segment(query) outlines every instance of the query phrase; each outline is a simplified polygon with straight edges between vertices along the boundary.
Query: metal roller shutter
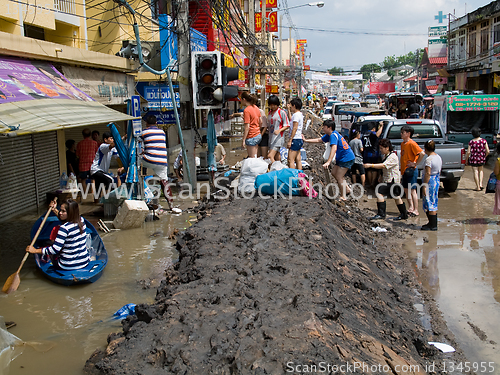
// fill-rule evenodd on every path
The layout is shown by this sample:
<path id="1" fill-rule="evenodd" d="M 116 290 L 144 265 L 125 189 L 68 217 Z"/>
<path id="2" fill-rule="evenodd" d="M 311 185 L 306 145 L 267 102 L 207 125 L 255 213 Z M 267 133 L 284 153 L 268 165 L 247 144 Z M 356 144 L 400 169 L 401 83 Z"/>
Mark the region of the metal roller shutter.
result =
<path id="1" fill-rule="evenodd" d="M 35 183 L 35 171 L 33 159 L 32 135 L 30 135 L 8 138 L 0 138 L 0 221 L 8 218 L 23 211 L 29 210 L 37 207 Z"/>
<path id="2" fill-rule="evenodd" d="M 43 204 L 46 200 L 46 192 L 55 191 L 59 186 L 59 179 L 60 175 L 59 166 L 59 161 L 57 135 L 56 131 L 34 134 L 33 136 L 33 155 L 35 170 L 36 194 L 37 204 Z"/>

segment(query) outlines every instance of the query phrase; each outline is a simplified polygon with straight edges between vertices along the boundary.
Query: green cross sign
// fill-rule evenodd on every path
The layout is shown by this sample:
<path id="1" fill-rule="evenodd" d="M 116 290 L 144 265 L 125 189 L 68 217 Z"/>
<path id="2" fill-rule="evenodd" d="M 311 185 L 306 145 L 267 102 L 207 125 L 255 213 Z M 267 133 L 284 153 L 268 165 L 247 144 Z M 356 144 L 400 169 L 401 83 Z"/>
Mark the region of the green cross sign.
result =
<path id="1" fill-rule="evenodd" d="M 438 20 L 438 23 L 443 23 L 443 19 L 447 19 L 447 15 L 443 15 L 443 12 L 441 11 L 439 11 L 438 15 L 435 15 L 435 20 Z"/>

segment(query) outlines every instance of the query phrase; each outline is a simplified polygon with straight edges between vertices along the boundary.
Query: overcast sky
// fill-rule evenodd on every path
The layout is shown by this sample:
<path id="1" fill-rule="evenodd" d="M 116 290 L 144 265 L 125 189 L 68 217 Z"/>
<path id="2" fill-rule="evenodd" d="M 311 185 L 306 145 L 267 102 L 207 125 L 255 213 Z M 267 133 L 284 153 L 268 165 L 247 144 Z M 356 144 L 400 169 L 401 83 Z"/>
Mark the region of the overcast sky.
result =
<path id="1" fill-rule="evenodd" d="M 420 48 L 427 47 L 427 33 L 430 26 L 448 25 L 447 18 L 441 25 L 434 18 L 441 10 L 443 14 L 454 13 L 456 17 L 461 17 L 492 1 L 469 0 L 467 2 L 456 0 L 325 0 L 324 8 L 310 7 L 301 7 L 289 10 L 291 16 L 301 39 L 307 39 L 306 55 L 311 54 L 311 59 L 306 58 L 306 64 L 311 65 L 311 69 L 324 70 L 337 66 L 342 67 L 345 71 L 356 70 L 365 64 L 382 62 L 384 57 L 394 55 L 399 56 Z M 303 0 L 287 0 L 289 7 L 309 3 Z M 395 33 L 412 34 L 407 36 L 377 35 L 375 33 Z M 299 29 L 308 28 L 329 30 L 325 32 Z M 284 27 L 289 26 L 284 16 Z M 355 32 L 360 34 L 344 33 Z"/>

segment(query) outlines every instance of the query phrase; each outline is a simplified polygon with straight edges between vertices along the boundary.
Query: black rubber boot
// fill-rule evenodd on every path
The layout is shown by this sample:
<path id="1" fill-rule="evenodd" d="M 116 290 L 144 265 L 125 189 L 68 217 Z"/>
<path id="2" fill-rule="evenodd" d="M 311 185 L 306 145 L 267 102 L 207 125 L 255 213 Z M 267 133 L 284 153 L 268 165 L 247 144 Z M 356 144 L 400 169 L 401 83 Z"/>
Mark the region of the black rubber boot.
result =
<path id="1" fill-rule="evenodd" d="M 437 231 L 438 228 L 437 223 L 437 215 L 429 215 L 429 225 L 427 226 L 422 226 L 421 230 L 428 231 Z"/>
<path id="2" fill-rule="evenodd" d="M 377 215 L 374 216 L 369 219 L 370 220 L 381 220 L 386 218 L 386 202 L 377 202 Z"/>
<path id="3" fill-rule="evenodd" d="M 427 229 L 423 229 L 425 228 L 429 228 L 430 224 L 430 218 L 429 211 L 425 211 L 426 217 L 427 215 L 428 223 L 422 226 L 421 229 L 422 230 L 429 230 Z"/>
<path id="4" fill-rule="evenodd" d="M 397 217 L 393 219 L 395 220 L 407 220 L 408 218 L 408 213 L 406 208 L 405 203 L 401 203 L 403 204 L 397 205 L 398 211 L 399 209 L 400 215 Z"/>

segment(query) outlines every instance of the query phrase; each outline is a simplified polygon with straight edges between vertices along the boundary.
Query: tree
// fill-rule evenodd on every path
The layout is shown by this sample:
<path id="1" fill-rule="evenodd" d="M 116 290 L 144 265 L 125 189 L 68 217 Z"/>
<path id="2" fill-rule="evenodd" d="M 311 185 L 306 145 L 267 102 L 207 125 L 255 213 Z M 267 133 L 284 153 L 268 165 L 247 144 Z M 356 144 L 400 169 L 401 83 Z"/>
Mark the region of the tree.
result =
<path id="1" fill-rule="evenodd" d="M 332 75 L 341 75 L 344 71 L 344 69 L 340 67 L 334 67 L 328 70 L 328 72 Z"/>
<path id="2" fill-rule="evenodd" d="M 365 79 L 365 80 L 370 78 L 370 73 L 380 73 L 382 69 L 380 65 L 375 63 L 370 63 L 372 64 L 367 64 L 363 65 L 360 69 L 360 73 L 364 74 L 363 75 L 363 79 Z"/>

